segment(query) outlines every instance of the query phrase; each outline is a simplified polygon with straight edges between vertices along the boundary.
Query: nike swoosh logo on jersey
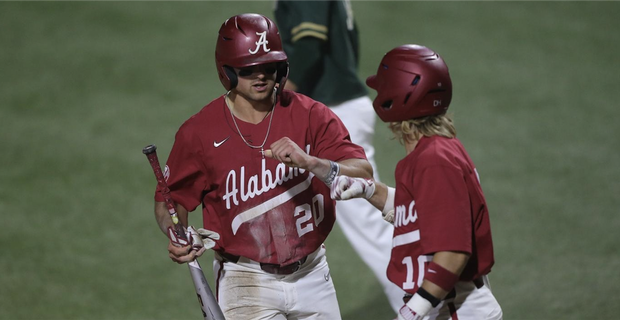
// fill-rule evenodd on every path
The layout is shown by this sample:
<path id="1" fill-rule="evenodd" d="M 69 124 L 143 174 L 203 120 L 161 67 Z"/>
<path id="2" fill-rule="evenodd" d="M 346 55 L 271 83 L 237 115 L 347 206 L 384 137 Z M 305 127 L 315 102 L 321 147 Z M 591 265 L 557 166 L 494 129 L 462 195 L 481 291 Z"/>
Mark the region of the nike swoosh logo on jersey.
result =
<path id="1" fill-rule="evenodd" d="M 218 147 L 220 146 L 230 138 L 230 136 L 228 136 L 228 137 L 221 141 L 222 142 L 218 142 L 214 141 L 213 143 L 213 146 L 217 148 Z"/>
<path id="2" fill-rule="evenodd" d="M 330 275 L 329 271 L 328 273 L 324 274 L 324 279 L 327 281 L 329 281 Z"/>

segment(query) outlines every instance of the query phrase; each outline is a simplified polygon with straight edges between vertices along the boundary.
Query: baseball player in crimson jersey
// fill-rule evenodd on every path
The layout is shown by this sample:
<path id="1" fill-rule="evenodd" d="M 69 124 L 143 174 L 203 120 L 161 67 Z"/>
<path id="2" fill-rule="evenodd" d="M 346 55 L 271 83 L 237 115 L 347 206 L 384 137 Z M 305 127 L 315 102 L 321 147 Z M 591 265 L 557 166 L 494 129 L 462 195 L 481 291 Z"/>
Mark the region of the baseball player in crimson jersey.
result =
<path id="1" fill-rule="evenodd" d="M 375 177 L 378 181 L 378 176 L 375 164 L 373 141 L 376 116 L 366 87 L 358 76 L 359 52 L 359 34 L 350 1 L 288 1 L 276 0 L 274 13 L 281 35 L 284 49 L 290 60 L 290 74 L 285 88 L 299 92 L 325 104 L 344 122 L 353 142 L 363 147 L 368 160 L 373 166 Z M 336 205 L 338 225 L 351 245 L 375 275 L 380 283 L 392 308 L 397 312 L 402 304 L 403 290 L 390 282 L 385 273 L 389 261 L 393 226 L 383 220 L 374 207 L 361 198 L 349 201 L 339 201 Z"/>
<path id="2" fill-rule="evenodd" d="M 276 25 L 265 16 L 254 14 L 242 14 L 226 20 L 220 28 L 216 48 L 216 65 L 220 79 L 227 92 L 207 105 L 185 122 L 178 131 L 164 172 L 182 222 L 187 224 L 187 213 L 202 205 L 204 227 L 212 230 L 211 234 L 202 229 L 201 235 L 219 234 L 213 238 L 215 254 L 214 269 L 217 279 L 217 298 L 227 319 L 340 319 L 340 312 L 325 256 L 324 242 L 335 222 L 335 201 L 330 198 L 330 184 L 338 173 L 365 178 L 372 178 L 372 168 L 366 159 L 362 148 L 352 143 L 343 124 L 326 106 L 303 95 L 282 89 L 287 79 L 288 65 Z M 171 259 L 181 264 L 203 254 L 204 249 L 192 250 L 192 246 L 175 246 L 172 240 L 168 247 Z M 155 197 L 157 218 L 163 231 L 167 231 L 167 210 L 157 189 Z"/>
<path id="3" fill-rule="evenodd" d="M 332 198 L 342 200 L 357 197 L 365 198 L 384 213 L 386 219 L 393 222 L 395 229 L 393 238 L 391 259 L 387 272 L 389 279 L 406 291 L 405 304 L 399 311 L 398 320 L 437 319 L 502 319 L 502 312 L 488 285 L 487 276 L 494 263 L 491 233 L 488 210 L 475 167 L 463 146 L 456 137 L 456 131 L 451 119 L 446 113 L 452 97 L 452 85 L 448 69 L 442 58 L 430 49 L 416 45 L 403 45 L 388 52 L 383 58 L 376 75 L 367 78 L 367 84 L 378 92 L 373 104 L 375 111 L 383 121 L 388 122 L 391 130 L 404 146 L 407 154 L 397 165 L 395 171 L 396 189 L 368 179 L 339 176 L 332 182 Z"/>

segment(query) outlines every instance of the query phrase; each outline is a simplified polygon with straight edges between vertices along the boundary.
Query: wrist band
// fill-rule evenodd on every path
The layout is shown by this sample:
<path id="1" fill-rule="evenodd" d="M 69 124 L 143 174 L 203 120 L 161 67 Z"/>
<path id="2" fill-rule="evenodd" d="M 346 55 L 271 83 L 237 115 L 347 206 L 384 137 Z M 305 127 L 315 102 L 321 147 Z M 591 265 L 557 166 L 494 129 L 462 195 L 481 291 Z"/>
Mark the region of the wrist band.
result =
<path id="1" fill-rule="evenodd" d="M 455 285 L 459 280 L 459 276 L 451 272 L 433 261 L 431 261 L 427 269 L 424 279 L 427 280 L 440 287 L 444 290 L 449 292 L 453 289 Z"/>
<path id="2" fill-rule="evenodd" d="M 328 186 L 332 186 L 331 185 L 336 176 L 338 176 L 339 172 L 339 164 L 330 160 L 329 162 L 330 164 L 330 171 L 325 177 L 323 180 Z"/>
<path id="3" fill-rule="evenodd" d="M 431 294 L 421 287 L 420 287 L 416 293 L 417 294 L 428 301 L 433 306 L 431 307 L 435 307 L 442 301 Z"/>
<path id="4" fill-rule="evenodd" d="M 434 308 L 433 303 L 426 297 L 429 296 L 437 300 L 437 305 L 439 300 L 433 297 L 420 287 L 418 290 L 406 304 L 409 309 L 414 312 L 415 317 L 412 319 L 420 319 L 427 315 L 430 310 Z"/>

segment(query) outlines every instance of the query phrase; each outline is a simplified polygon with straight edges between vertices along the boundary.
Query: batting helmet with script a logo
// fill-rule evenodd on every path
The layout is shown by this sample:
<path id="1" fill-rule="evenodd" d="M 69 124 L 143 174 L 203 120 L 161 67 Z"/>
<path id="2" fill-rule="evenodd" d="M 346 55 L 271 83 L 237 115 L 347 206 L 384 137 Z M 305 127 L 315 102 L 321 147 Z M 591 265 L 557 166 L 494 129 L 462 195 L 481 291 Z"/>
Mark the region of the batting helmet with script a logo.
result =
<path id="1" fill-rule="evenodd" d="M 416 45 L 403 45 L 393 49 L 385 54 L 378 69 L 377 74 L 367 78 L 366 84 L 377 91 L 377 96 L 373 102 L 374 109 L 380 118 L 385 122 L 395 122 L 444 113 L 447 111 L 452 97 L 452 84 L 447 65 L 439 55 L 427 47 Z"/>
<path id="2" fill-rule="evenodd" d="M 232 67 L 240 68 L 269 63 L 277 63 L 277 76 L 276 81 L 283 89 L 288 73 L 288 67 L 287 56 L 283 49 L 279 32 L 275 23 L 265 16 L 257 14 L 241 14 L 230 18 L 223 23 L 219 31 L 216 47 L 215 57 L 218 74 L 221 82 L 227 91 L 235 88 L 237 83 L 237 76 Z"/>

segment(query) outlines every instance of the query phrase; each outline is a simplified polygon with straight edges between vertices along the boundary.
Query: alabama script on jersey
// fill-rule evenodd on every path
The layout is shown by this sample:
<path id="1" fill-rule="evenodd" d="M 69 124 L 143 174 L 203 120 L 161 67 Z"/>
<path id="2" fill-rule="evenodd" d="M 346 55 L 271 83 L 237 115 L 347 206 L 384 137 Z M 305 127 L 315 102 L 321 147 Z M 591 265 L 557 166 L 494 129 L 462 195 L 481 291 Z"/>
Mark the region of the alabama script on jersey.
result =
<path id="1" fill-rule="evenodd" d="M 166 175 L 173 199 L 191 212 L 202 203 L 204 227 L 220 233 L 221 237 L 214 249 L 262 262 L 285 265 L 296 261 L 316 250 L 322 244 L 332 228 L 335 220 L 335 203 L 330 197 L 329 187 L 310 172 L 302 169 L 288 167 L 276 160 L 263 157 L 259 149 L 249 148 L 241 138 L 232 120 L 230 111 L 222 96 L 209 104 L 183 124 L 176 135 L 174 144 L 167 162 Z M 350 141 L 348 132 L 340 120 L 324 105 L 305 96 L 289 91 L 283 91 L 282 100 L 275 105 L 271 127 L 264 149 L 281 138 L 288 137 L 310 155 L 334 161 L 356 158 L 365 159 L 364 150 Z M 261 145 L 268 131 L 270 114 L 261 123 L 253 124 L 235 119 L 240 131 L 248 143 L 257 146 Z M 154 198 L 158 201 L 163 201 L 158 189 Z"/>
<path id="2" fill-rule="evenodd" d="M 469 261 L 460 277 L 460 281 L 470 281 L 489 272 L 494 262 L 489 217 L 485 200 L 474 165 L 459 140 L 455 138 L 450 139 L 439 136 L 421 138 L 414 150 L 397 164 L 395 173 L 396 181 L 394 233 L 392 255 L 388 270 L 388 278 L 407 292 L 414 293 L 422 283 L 428 265 L 432 259 L 432 254 L 441 251 L 457 251 L 471 254 Z"/>

